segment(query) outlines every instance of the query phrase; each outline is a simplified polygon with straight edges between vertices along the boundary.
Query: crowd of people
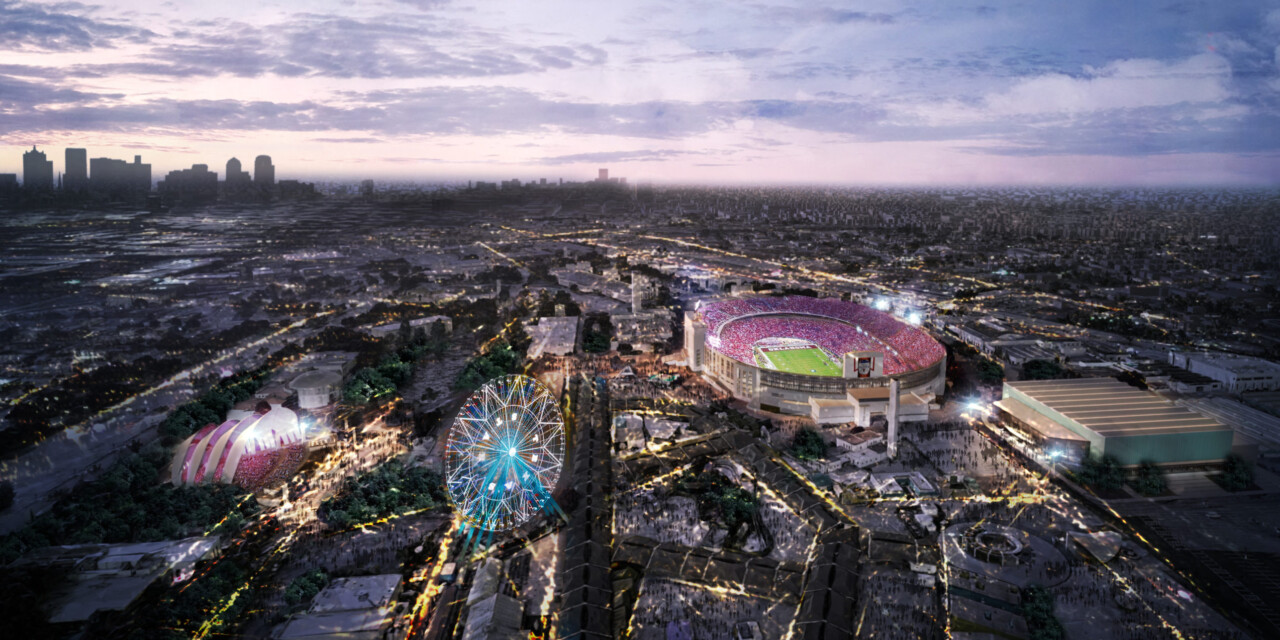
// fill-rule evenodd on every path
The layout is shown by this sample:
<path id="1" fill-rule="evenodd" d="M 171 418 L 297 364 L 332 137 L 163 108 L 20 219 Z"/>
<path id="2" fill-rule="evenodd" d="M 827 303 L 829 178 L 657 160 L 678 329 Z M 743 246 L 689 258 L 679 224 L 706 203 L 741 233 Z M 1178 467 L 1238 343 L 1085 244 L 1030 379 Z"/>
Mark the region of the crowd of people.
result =
<path id="1" fill-rule="evenodd" d="M 761 506 L 759 513 L 765 526 L 773 537 L 773 548 L 770 553 L 771 558 L 781 561 L 806 562 L 810 547 L 814 539 L 815 531 L 781 502 L 765 494 L 761 500 Z"/>
<path id="2" fill-rule="evenodd" d="M 801 341 L 818 347 L 834 359 L 849 351 L 880 350 L 882 346 L 871 336 L 860 332 L 854 327 L 834 319 L 801 315 L 765 315 L 749 317 L 724 325 L 717 336 L 709 337 L 708 342 L 723 354 L 741 362 L 756 365 L 754 348 L 778 338 Z M 900 364 L 893 357 L 886 357 L 886 363 Z M 826 371 L 814 371 L 825 375 Z"/>
<path id="3" fill-rule="evenodd" d="M 938 617 L 935 613 L 938 607 L 935 590 L 910 580 L 914 575 L 890 571 L 873 571 L 866 574 L 858 582 L 859 587 L 857 597 L 861 633 L 859 637 L 880 638 L 891 640 L 940 639 L 948 636 L 935 621 Z"/>
<path id="4" fill-rule="evenodd" d="M 703 640 L 737 640 L 734 631 L 739 622 L 755 621 L 766 638 L 783 637 L 795 613 L 794 605 L 753 597 L 723 594 L 695 586 L 656 579 L 647 579 L 635 607 L 633 622 L 636 638 L 660 640 L 667 637 L 667 624 L 687 621 L 692 632 L 691 637 Z"/>
<path id="5" fill-rule="evenodd" d="M 1003 458 L 997 447 L 987 439 L 970 428 L 960 430 L 943 430 L 921 431 L 912 438 L 916 447 L 926 454 L 932 465 L 942 473 L 947 475 L 958 474 L 973 476 L 990 476 L 998 474 L 1006 465 L 1000 464 Z"/>
<path id="6" fill-rule="evenodd" d="M 753 349 L 757 342 L 771 338 L 794 338 L 813 343 L 834 358 L 851 351 L 880 351 L 884 353 L 883 371 L 887 375 L 895 375 L 927 367 L 945 356 L 945 349 L 924 331 L 909 325 L 884 312 L 836 299 L 823 299 L 800 296 L 732 299 L 705 304 L 698 309 L 708 329 L 708 340 L 715 349 L 743 363 L 756 365 Z"/>
<path id="7" fill-rule="evenodd" d="M 1125 609 L 1123 621 L 1109 629 L 1107 637 L 1128 640 L 1148 639 L 1169 640 L 1180 637 L 1203 638 L 1221 638 L 1227 640 L 1242 640 L 1249 637 L 1233 627 L 1229 629 L 1200 620 L 1188 619 L 1194 610 L 1169 597 L 1166 587 L 1158 586 L 1131 565 L 1124 563 L 1112 563 L 1105 567 L 1077 560 L 1068 569 L 1069 577 L 1066 583 L 1053 587 L 1060 619 L 1064 610 L 1089 611 L 1108 608 L 1122 602 Z M 1112 571 L 1123 578 L 1137 593 L 1129 593 L 1113 579 Z"/>
<path id="8" fill-rule="evenodd" d="M 236 469 L 233 482 L 238 486 L 254 491 L 260 488 L 274 485 L 293 476 L 305 460 L 308 454 L 307 444 L 295 443 L 276 448 L 267 448 L 242 456 Z"/>
<path id="9" fill-rule="evenodd" d="M 700 519 L 696 503 L 693 498 L 677 496 L 663 498 L 656 495 L 651 489 L 621 493 L 615 497 L 614 514 L 615 532 L 618 537 L 629 536 L 643 536 L 662 542 L 676 543 L 692 547 L 703 545 L 712 527 Z"/>

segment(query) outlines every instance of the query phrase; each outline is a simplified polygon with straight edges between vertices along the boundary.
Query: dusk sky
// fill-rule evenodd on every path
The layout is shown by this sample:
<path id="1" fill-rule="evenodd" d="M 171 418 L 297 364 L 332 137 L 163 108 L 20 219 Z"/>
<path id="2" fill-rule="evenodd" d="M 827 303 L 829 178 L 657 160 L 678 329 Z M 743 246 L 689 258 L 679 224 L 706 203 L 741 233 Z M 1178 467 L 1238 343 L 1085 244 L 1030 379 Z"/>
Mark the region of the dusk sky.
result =
<path id="1" fill-rule="evenodd" d="M 0 0 L 0 172 L 21 173 L 21 153 L 37 143 L 61 171 L 66 146 L 87 147 L 90 157 L 144 158 L 158 180 L 167 171 L 204 162 L 221 175 L 233 155 L 251 169 L 254 155 L 272 155 L 279 178 L 590 179 L 601 166 L 632 181 L 742 183 L 783 182 L 875 184 L 1276 184 L 1280 178 L 1280 3 L 1227 1 L 915 2 L 613 2 L 393 0 L 369 2 L 222 0 L 212 2 L 16 3 Z"/>

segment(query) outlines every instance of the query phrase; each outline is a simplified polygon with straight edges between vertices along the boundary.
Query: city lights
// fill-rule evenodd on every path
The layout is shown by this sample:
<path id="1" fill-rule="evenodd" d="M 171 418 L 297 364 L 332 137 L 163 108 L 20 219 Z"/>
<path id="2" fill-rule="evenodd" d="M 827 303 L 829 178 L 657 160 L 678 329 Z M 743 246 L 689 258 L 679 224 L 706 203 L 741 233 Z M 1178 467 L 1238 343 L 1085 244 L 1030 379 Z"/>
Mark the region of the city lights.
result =
<path id="1" fill-rule="evenodd" d="M 117 0 L 0 4 L 10 54 L 0 78 L 8 150 L 0 150 L 0 584 L 10 635 L 86 637 L 473 639 L 704 638 L 754 639 L 1019 637 L 1180 640 L 1280 638 L 1274 559 L 1280 556 L 1280 322 L 1280 207 L 1267 83 L 1278 12 L 1217 2 L 1085 11 L 1026 5 L 848 11 L 806 6 L 611 5 L 575 12 L 417 1 L 256 12 L 216 3 L 138 11 Z"/>

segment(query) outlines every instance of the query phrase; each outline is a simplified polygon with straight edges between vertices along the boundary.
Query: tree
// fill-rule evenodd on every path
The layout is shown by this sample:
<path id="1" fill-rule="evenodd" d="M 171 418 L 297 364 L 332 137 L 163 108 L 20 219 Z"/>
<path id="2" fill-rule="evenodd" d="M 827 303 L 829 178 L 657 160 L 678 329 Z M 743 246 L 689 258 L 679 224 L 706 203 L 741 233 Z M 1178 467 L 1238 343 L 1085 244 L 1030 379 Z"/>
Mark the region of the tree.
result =
<path id="1" fill-rule="evenodd" d="M 693 497 L 697 501 L 700 519 L 711 521 L 719 521 L 729 532 L 730 539 L 740 540 L 739 534 L 745 525 L 749 530 L 759 508 L 759 501 L 758 497 L 735 485 L 722 474 L 717 471 L 694 472 L 686 471 L 677 478 L 674 487 L 676 494 Z"/>
<path id="2" fill-rule="evenodd" d="M 1065 636 L 1065 632 L 1061 624 L 1054 615 L 1054 597 L 1044 586 L 1034 585 L 1024 590 L 1022 594 L 1022 612 L 1030 632 L 1029 639 L 1034 640 L 1062 640 Z"/>
<path id="3" fill-rule="evenodd" d="M 400 346 L 405 346 L 410 344 L 412 340 L 412 333 L 413 329 L 408 319 L 407 318 L 402 320 L 399 326 L 397 334 L 397 344 Z"/>
<path id="4" fill-rule="evenodd" d="M 805 460 L 814 460 L 824 458 L 827 451 L 828 445 L 819 433 L 813 429 L 806 427 L 798 432 L 792 441 L 792 453 L 798 458 Z"/>
<path id="5" fill-rule="evenodd" d="M 1142 494 L 1148 496 L 1155 496 L 1163 494 L 1167 489 L 1167 485 L 1163 470 L 1152 461 L 1143 461 L 1140 466 L 1134 481 L 1134 487 Z"/>
<path id="6" fill-rule="evenodd" d="M 340 492 L 322 503 L 319 512 L 320 517 L 338 529 L 344 529 L 354 523 L 359 523 L 408 512 L 437 508 L 448 505 L 447 493 L 441 475 L 424 467 L 404 467 L 399 461 L 393 461 L 345 482 Z"/>
<path id="7" fill-rule="evenodd" d="M 15 496 L 14 486 L 12 481 L 5 481 L 0 484 L 0 512 L 4 511 L 10 508 L 14 502 Z"/>
<path id="8" fill-rule="evenodd" d="M 343 395 L 344 402 L 355 405 L 365 405 L 375 398 L 383 395 L 389 391 L 394 391 L 394 385 L 381 374 L 377 369 L 367 367 L 358 371 L 347 383 L 344 388 Z"/>
<path id="9" fill-rule="evenodd" d="M 977 367 L 978 378 L 984 383 L 991 384 L 998 384 L 1002 382 L 1004 378 L 1004 370 L 1002 366 L 992 361 L 983 359 L 979 361 Z"/>
<path id="10" fill-rule="evenodd" d="M 515 351 L 526 352 L 532 341 L 524 326 L 524 323 L 517 319 L 508 330 L 506 336 L 506 341 Z"/>
<path id="11" fill-rule="evenodd" d="M 1108 454 L 1096 459 L 1090 456 L 1084 460 L 1076 475 L 1081 482 L 1097 490 L 1114 491 L 1121 489 L 1124 483 L 1124 473 L 1116 459 Z"/>
<path id="12" fill-rule="evenodd" d="M 1065 376 L 1066 371 L 1062 366 L 1055 362 L 1047 360 L 1030 360 L 1023 365 L 1023 378 L 1029 380 L 1048 380 L 1061 378 Z"/>
<path id="13" fill-rule="evenodd" d="M 1230 491 L 1239 491 L 1247 489 L 1253 485 L 1253 467 L 1240 456 L 1234 453 L 1227 456 L 1224 461 L 1223 472 L 1221 476 L 1221 484 Z"/>
<path id="14" fill-rule="evenodd" d="M 1145 383 L 1145 379 L 1139 374 L 1133 371 L 1125 371 L 1114 376 L 1116 379 L 1129 385 L 1143 390 L 1147 390 L 1149 386 Z"/>
<path id="15" fill-rule="evenodd" d="M 285 599 L 288 604 L 296 604 L 309 601 L 317 595 L 329 582 L 329 575 L 322 570 L 316 569 L 294 579 L 286 589 Z"/>
<path id="16" fill-rule="evenodd" d="M 583 350 L 589 353 L 602 353 L 608 351 L 611 343 L 612 326 L 607 314 L 592 314 L 585 320 L 583 342 Z"/>

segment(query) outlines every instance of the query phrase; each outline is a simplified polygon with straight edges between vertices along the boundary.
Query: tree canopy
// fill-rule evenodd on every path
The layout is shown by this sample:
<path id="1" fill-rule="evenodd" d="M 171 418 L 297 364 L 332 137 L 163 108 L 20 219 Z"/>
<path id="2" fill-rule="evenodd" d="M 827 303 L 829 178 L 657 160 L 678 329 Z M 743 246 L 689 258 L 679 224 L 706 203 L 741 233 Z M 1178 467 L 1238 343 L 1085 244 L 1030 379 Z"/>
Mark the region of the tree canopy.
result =
<path id="1" fill-rule="evenodd" d="M 1067 370 L 1056 362 L 1048 360 L 1030 360 L 1023 365 L 1023 379 L 1030 380 L 1045 380 L 1058 379 L 1066 376 Z"/>
<path id="2" fill-rule="evenodd" d="M 674 488 L 677 494 L 693 497 L 697 502 L 701 519 L 719 523 L 728 530 L 730 539 L 739 538 L 743 527 L 750 525 L 759 509 L 759 498 L 734 484 L 722 474 L 716 471 L 691 472 L 687 471 L 677 478 Z"/>
<path id="3" fill-rule="evenodd" d="M 338 494 L 324 501 L 319 510 L 320 517 L 339 528 L 343 528 L 395 515 L 447 506 L 448 498 L 442 475 L 424 467 L 406 467 L 396 460 L 355 477 L 347 479 Z"/>
<path id="4" fill-rule="evenodd" d="M 1224 461 L 1223 472 L 1220 479 L 1222 485 L 1230 491 L 1239 491 L 1249 489 L 1253 484 L 1253 467 L 1238 454 L 1229 454 Z"/>
<path id="5" fill-rule="evenodd" d="M 1144 460 L 1139 467 L 1133 483 L 1134 488 L 1140 493 L 1146 496 L 1157 496 L 1163 494 L 1168 488 L 1163 470 L 1153 462 Z"/>
<path id="6" fill-rule="evenodd" d="M 796 457 L 805 460 L 814 460 L 824 458 L 828 449 L 828 445 L 819 433 L 813 429 L 805 427 L 798 432 L 793 440 L 791 450 Z"/>
<path id="7" fill-rule="evenodd" d="M 1125 476 L 1124 472 L 1115 458 L 1108 454 L 1098 459 L 1091 457 L 1086 457 L 1076 474 L 1077 478 L 1083 483 L 1095 489 L 1106 491 L 1117 491 L 1123 487 Z"/>

